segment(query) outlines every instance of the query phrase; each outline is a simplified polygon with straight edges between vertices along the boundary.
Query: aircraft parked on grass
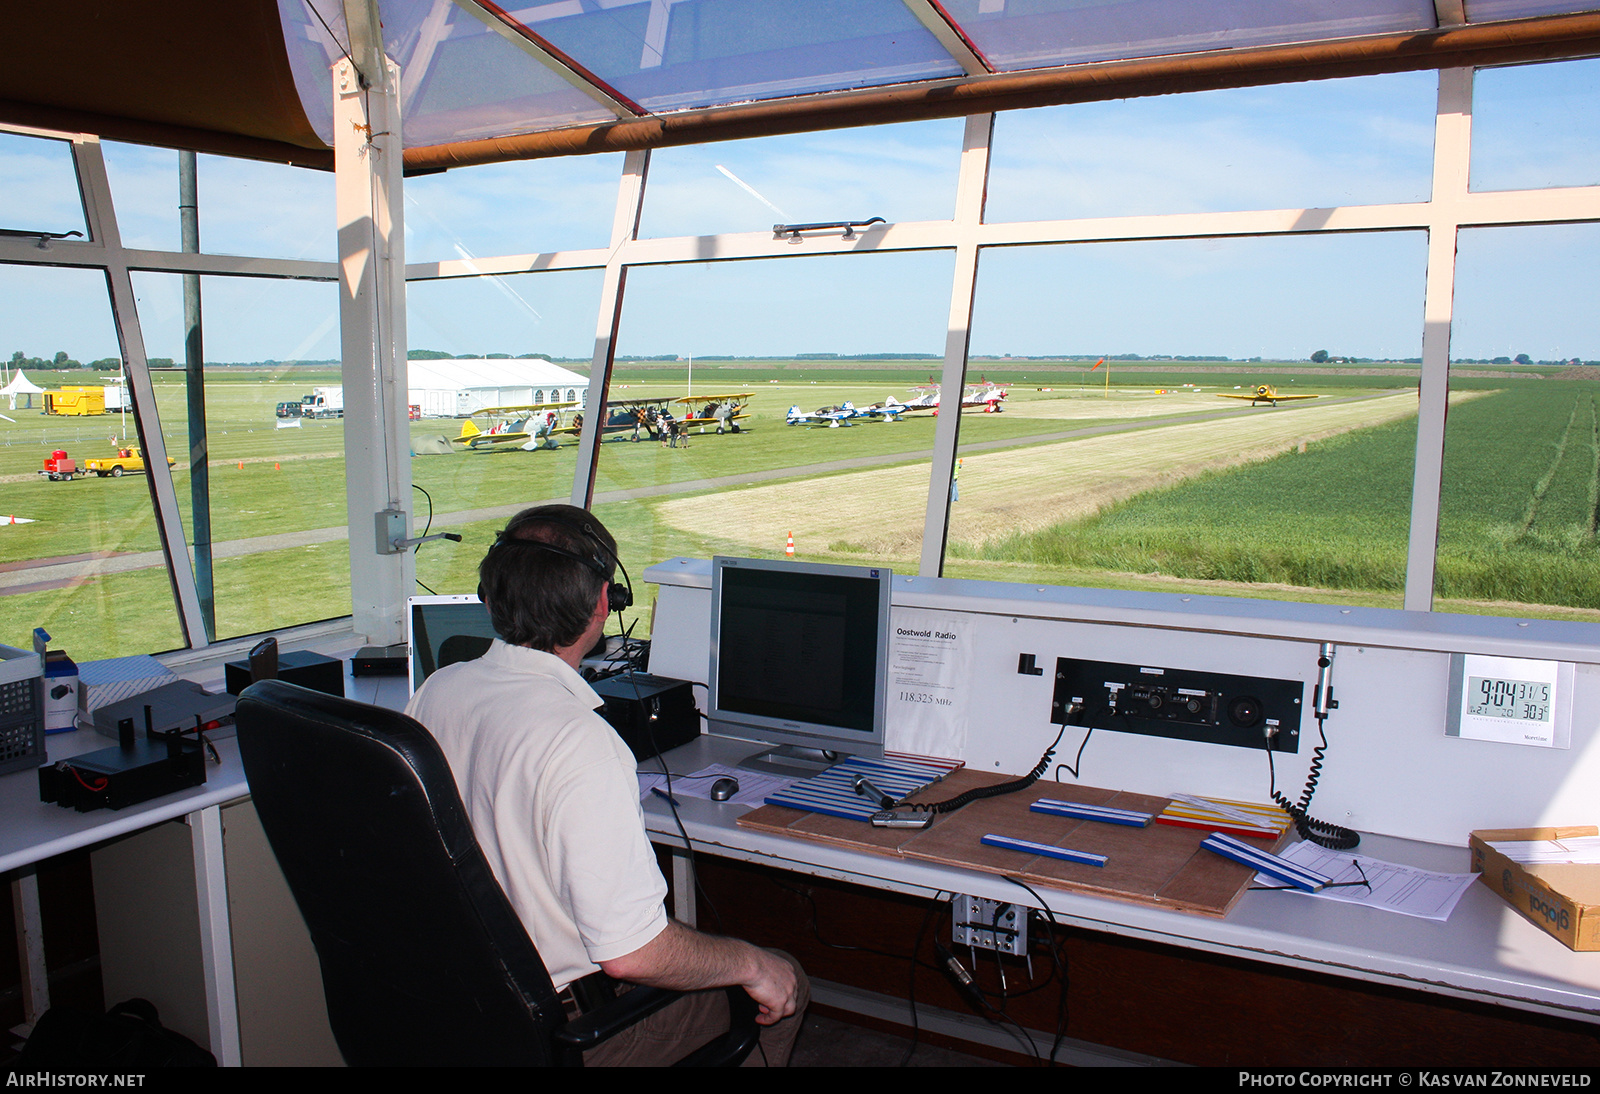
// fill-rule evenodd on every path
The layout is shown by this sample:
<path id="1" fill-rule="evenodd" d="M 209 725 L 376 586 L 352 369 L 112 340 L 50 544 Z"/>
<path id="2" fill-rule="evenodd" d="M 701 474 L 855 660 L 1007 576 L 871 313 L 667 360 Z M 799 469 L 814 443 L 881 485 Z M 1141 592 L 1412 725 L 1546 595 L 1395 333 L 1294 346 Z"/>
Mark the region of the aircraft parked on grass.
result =
<path id="1" fill-rule="evenodd" d="M 1219 397 L 1251 401 L 1252 407 L 1264 402 L 1271 406 L 1276 406 L 1278 402 L 1318 398 L 1317 394 L 1280 394 L 1273 385 L 1262 384 L 1255 387 L 1249 394 L 1217 393 Z"/>
<path id="2" fill-rule="evenodd" d="M 601 435 L 629 433 L 634 442 L 643 438 L 659 439 L 670 421 L 681 433 L 691 428 L 715 426 L 717 434 L 743 431 L 739 423 L 749 417 L 746 408 L 751 392 L 699 396 L 642 398 L 607 401 Z M 580 435 L 584 420 L 581 410 L 564 419 L 563 412 L 581 404 L 568 402 L 531 406 L 490 408 L 476 412 L 473 416 L 498 419 L 487 432 L 467 420 L 456 442 L 476 451 L 511 442 L 526 451 L 558 448 L 562 437 Z M 680 408 L 681 418 L 668 408 Z"/>
<path id="3" fill-rule="evenodd" d="M 824 406 L 811 413 L 803 413 L 797 404 L 791 406 L 786 416 L 786 424 L 792 426 L 799 425 L 826 426 L 830 428 L 849 427 L 857 414 L 856 407 L 849 401 L 837 406 Z"/>
<path id="4" fill-rule="evenodd" d="M 557 444 L 552 432 L 560 427 L 562 411 L 580 405 L 574 401 L 488 408 L 474 412 L 464 423 L 455 442 L 473 450 L 488 449 L 511 443 L 529 452 L 541 447 L 555 448 Z M 494 419 L 488 430 L 482 429 L 471 421 L 475 417 Z"/>
<path id="5" fill-rule="evenodd" d="M 963 409 L 980 409 L 987 413 L 997 413 L 1003 410 L 1003 404 L 1008 395 L 1008 388 L 980 377 L 979 383 L 966 385 L 960 404 Z M 898 413 L 927 410 L 937 413 L 941 402 L 940 385 L 930 378 L 929 383 L 913 388 L 914 398 L 903 404 L 896 404 Z"/>

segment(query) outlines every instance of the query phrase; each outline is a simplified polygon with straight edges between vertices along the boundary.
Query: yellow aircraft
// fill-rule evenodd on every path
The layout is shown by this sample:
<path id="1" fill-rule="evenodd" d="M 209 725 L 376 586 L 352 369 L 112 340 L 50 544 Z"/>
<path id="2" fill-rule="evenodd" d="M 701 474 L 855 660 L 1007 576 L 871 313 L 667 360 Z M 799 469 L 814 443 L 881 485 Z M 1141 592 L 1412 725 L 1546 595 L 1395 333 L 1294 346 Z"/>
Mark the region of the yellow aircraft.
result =
<path id="1" fill-rule="evenodd" d="M 557 447 L 552 434 L 560 428 L 561 411 L 581 404 L 575 401 L 518 406 L 486 408 L 474 412 L 463 424 L 461 433 L 454 441 L 470 449 L 487 449 L 504 443 L 515 442 L 527 451 L 541 447 Z M 497 419 L 487 431 L 473 423 L 473 416 Z"/>
<path id="2" fill-rule="evenodd" d="M 741 432 L 739 422 L 749 417 L 745 408 L 754 392 L 679 397 L 673 404 L 685 407 L 680 425 L 688 427 L 715 425 L 718 435 L 728 431 L 736 433 Z"/>
<path id="3" fill-rule="evenodd" d="M 1264 402 L 1271 406 L 1276 406 L 1278 402 L 1318 398 L 1317 394 L 1280 394 L 1272 385 L 1262 384 L 1255 387 L 1249 394 L 1217 393 L 1219 397 L 1243 400 L 1250 400 L 1252 407 Z"/>
<path id="4" fill-rule="evenodd" d="M 749 417 L 745 407 L 753 392 L 686 397 L 663 397 L 607 401 L 604 418 L 603 434 L 629 433 L 636 442 L 642 434 L 658 439 L 668 419 L 665 412 L 668 406 L 682 407 L 681 416 L 672 418 L 681 431 L 693 427 L 715 426 L 717 433 L 742 431 L 739 422 Z M 481 450 L 512 442 L 526 451 L 559 448 L 559 437 L 579 435 L 584 419 L 580 412 L 565 420 L 562 411 L 581 405 L 575 401 L 531 406 L 489 408 L 475 412 L 473 416 L 499 419 L 486 432 L 469 420 L 463 423 L 461 434 L 454 440 L 469 449 Z"/>

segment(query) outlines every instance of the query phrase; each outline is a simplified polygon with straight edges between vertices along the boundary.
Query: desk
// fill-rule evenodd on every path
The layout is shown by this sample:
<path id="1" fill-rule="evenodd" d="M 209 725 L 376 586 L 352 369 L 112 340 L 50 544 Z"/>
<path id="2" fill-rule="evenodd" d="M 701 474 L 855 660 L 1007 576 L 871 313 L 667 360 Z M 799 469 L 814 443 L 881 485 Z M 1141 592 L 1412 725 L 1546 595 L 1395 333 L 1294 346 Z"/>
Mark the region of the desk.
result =
<path id="1" fill-rule="evenodd" d="M 37 772 L 27 770 L 0 777 L 0 871 L 29 885 L 34 865 L 55 855 L 86 848 L 173 820 L 183 820 L 191 829 L 200 937 L 211 1051 L 224 1066 L 241 1062 L 223 849 L 221 807 L 249 793 L 234 739 L 215 741 L 222 764 L 207 764 L 206 784 L 118 811 L 100 810 L 83 813 L 39 801 Z M 53 762 L 113 744 L 89 729 L 47 738 L 48 756 Z"/>
<path id="2" fill-rule="evenodd" d="M 168 821 L 182 820 L 190 827 L 208 1046 L 224 1067 L 243 1063 L 233 932 L 223 834 L 223 807 L 247 797 L 249 791 L 232 735 L 214 741 L 222 764 L 207 763 L 206 784 L 117 811 L 99 810 L 83 813 L 39 801 L 37 774 L 30 770 L 0 777 L 0 870 L 13 879 L 22 895 L 21 925 L 36 941 L 38 932 L 37 899 L 28 915 L 29 891 L 35 891 L 33 867 L 46 859 L 152 829 Z M 243 644 L 238 644 L 193 657 L 179 667 L 185 676 L 214 692 L 222 691 L 223 662 L 243 654 Z M 395 707 L 404 705 L 406 689 L 404 678 L 351 678 L 346 669 L 345 690 L 349 697 Z M 48 756 L 53 762 L 113 744 L 90 729 L 47 737 Z M 333 656 L 346 657 L 356 644 L 346 634 L 317 635 L 317 645 Z M 22 969 L 26 991 L 31 974 L 39 986 L 44 985 L 42 959 L 36 969 Z"/>
<path id="3" fill-rule="evenodd" d="M 1474 883 L 1444 924 L 1284 893 L 1248 892 L 1230 915 L 1220 920 L 1055 890 L 1037 889 L 1059 922 L 1107 934 L 1501 1006 L 1600 1025 L 1600 953 L 1574 953 L 1521 918 L 1485 886 Z M 964 893 L 1007 902 L 1034 905 L 1027 893 L 1001 877 L 869 854 L 739 828 L 734 820 L 743 808 L 684 797 L 679 814 L 697 851 L 877 888 L 927 896 L 939 891 Z M 1441 871 L 1464 872 L 1468 859 L 1466 849 L 1367 835 L 1360 850 L 1365 854 Z M 733 763 L 753 750 L 751 744 L 704 736 L 666 755 L 673 773 L 688 773 L 714 762 Z M 666 804 L 652 798 L 646 806 L 646 824 L 653 840 L 670 848 L 682 840 Z"/>

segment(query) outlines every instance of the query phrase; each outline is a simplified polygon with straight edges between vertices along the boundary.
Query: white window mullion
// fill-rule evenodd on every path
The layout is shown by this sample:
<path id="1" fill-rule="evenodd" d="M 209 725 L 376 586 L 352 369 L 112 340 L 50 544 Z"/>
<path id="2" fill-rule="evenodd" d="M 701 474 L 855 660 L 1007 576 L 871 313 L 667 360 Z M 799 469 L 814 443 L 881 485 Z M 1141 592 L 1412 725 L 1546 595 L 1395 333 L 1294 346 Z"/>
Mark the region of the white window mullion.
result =
<path id="1" fill-rule="evenodd" d="M 1422 365 L 1404 603 L 1406 610 L 1427 611 L 1432 609 L 1449 379 L 1449 358 L 1457 233 L 1468 187 L 1473 75 L 1471 68 L 1440 71 L 1424 313 Z"/>
<path id="2" fill-rule="evenodd" d="M 993 123 L 993 114 L 968 116 L 964 135 L 955 211 L 956 249 L 938 415 L 919 570 L 921 576 L 941 575 L 949 517 L 951 486 L 957 453 L 978 259 L 978 237 L 983 215 Z"/>

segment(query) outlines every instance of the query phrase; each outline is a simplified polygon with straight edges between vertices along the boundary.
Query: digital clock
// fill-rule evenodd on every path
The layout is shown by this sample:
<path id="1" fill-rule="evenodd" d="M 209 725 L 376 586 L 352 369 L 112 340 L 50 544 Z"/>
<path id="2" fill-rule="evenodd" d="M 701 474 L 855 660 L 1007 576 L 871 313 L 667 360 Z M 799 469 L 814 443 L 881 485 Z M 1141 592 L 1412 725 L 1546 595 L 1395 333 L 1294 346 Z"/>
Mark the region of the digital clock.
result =
<path id="1" fill-rule="evenodd" d="M 1572 688 L 1573 665 L 1561 662 L 1464 654 L 1452 654 L 1446 735 L 1543 747 L 1570 747 L 1570 717 L 1567 707 Z"/>

